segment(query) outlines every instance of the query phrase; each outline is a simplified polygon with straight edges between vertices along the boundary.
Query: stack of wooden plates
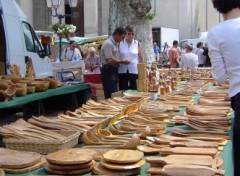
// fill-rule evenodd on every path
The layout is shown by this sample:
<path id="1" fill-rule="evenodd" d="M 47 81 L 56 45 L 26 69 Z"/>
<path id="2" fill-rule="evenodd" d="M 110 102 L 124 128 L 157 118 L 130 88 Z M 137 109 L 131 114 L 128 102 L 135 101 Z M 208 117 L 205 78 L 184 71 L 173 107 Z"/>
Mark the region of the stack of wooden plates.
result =
<path id="1" fill-rule="evenodd" d="M 143 156 L 143 152 L 131 150 L 112 150 L 108 152 L 104 154 L 103 153 L 103 158 L 100 163 L 101 164 L 96 165 L 93 170 L 94 174 L 101 175 L 135 175 L 139 173 L 141 169 L 141 165 L 142 167 L 145 163 L 145 160 L 142 160 Z"/>
<path id="2" fill-rule="evenodd" d="M 1 169 L 5 171 L 5 173 L 9 173 L 18 174 L 25 173 L 30 171 L 35 170 L 43 166 L 46 162 L 45 158 L 40 155 L 40 154 L 33 152 L 29 152 L 12 150 L 3 148 L 0 148 L 0 169 L 1 171 Z M 1 172 L 0 172 L 0 176 L 1 176 Z"/>
<path id="3" fill-rule="evenodd" d="M 52 174 L 68 175 L 77 174 L 81 174 L 89 172 L 92 170 L 95 164 L 93 160 L 93 158 L 96 154 L 96 152 L 92 150 L 87 149 L 82 149 L 76 148 L 72 149 L 61 150 L 57 152 L 46 155 L 47 163 L 44 168 L 48 172 Z"/>

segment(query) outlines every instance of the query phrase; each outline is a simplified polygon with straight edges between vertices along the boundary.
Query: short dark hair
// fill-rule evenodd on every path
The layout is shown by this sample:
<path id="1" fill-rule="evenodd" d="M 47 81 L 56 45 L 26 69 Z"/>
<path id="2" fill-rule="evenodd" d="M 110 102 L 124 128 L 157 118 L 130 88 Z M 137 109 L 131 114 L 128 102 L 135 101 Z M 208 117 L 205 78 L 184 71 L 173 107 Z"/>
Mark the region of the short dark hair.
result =
<path id="1" fill-rule="evenodd" d="M 235 8 L 240 8 L 240 0 L 212 0 L 213 6 L 218 12 L 223 13 L 223 14 L 228 12 Z"/>
<path id="2" fill-rule="evenodd" d="M 73 40 L 70 40 L 69 44 L 71 45 L 73 43 L 77 43 Z"/>
<path id="3" fill-rule="evenodd" d="M 118 27 L 114 30 L 113 35 L 115 35 L 120 34 L 118 35 L 126 34 L 127 33 L 125 29 L 122 27 Z"/>
<path id="4" fill-rule="evenodd" d="M 198 42 L 196 46 L 197 48 L 201 46 L 202 44 L 203 46 L 203 42 Z"/>
<path id="5" fill-rule="evenodd" d="M 173 45 L 178 45 L 178 41 L 176 40 L 174 40 L 173 43 Z"/>

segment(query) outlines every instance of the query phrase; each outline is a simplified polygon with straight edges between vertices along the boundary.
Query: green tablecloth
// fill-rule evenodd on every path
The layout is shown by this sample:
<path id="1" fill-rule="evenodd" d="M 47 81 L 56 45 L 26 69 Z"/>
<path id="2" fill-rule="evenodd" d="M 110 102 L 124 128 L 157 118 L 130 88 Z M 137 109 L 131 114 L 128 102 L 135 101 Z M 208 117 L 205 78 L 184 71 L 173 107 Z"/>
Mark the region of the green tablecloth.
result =
<path id="1" fill-rule="evenodd" d="M 87 85 L 84 83 L 80 84 L 74 85 L 68 85 L 64 86 L 54 89 L 50 89 L 44 92 L 35 93 L 33 94 L 29 94 L 25 96 L 21 97 L 14 97 L 13 100 L 11 100 L 7 102 L 0 102 L 0 109 L 13 107 L 14 106 L 26 104 L 30 102 L 47 98 L 55 96 L 67 94 L 76 92 L 89 89 L 88 85 Z"/>

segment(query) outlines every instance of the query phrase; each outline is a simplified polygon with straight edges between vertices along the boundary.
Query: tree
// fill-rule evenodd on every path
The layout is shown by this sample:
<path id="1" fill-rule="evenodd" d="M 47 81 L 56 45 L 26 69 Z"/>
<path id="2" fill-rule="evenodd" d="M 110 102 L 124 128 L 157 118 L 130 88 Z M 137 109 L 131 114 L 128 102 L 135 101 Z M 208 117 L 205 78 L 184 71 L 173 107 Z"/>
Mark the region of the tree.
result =
<path id="1" fill-rule="evenodd" d="M 143 47 L 144 57 L 145 55 L 145 60 L 148 64 L 155 60 L 154 59 L 153 46 L 152 33 L 152 29 L 149 18 L 147 18 L 147 15 L 151 9 L 151 0 L 110 0 L 109 13 L 109 34 L 111 35 L 115 28 L 120 26 L 124 27 L 130 24 L 136 27 L 136 39 L 140 41 Z"/>

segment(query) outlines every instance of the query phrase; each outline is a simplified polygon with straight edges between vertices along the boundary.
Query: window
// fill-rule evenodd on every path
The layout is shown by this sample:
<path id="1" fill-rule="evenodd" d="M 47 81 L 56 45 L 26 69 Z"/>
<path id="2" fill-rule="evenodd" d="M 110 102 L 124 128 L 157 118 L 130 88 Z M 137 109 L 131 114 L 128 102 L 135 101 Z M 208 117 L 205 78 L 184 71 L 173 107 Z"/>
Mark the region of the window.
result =
<path id="1" fill-rule="evenodd" d="M 35 33 L 32 28 L 28 23 L 24 22 L 23 23 L 23 30 L 25 42 L 26 50 L 30 52 L 33 52 L 38 53 L 41 49 L 42 51 L 42 47 Z"/>

